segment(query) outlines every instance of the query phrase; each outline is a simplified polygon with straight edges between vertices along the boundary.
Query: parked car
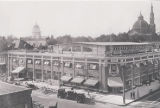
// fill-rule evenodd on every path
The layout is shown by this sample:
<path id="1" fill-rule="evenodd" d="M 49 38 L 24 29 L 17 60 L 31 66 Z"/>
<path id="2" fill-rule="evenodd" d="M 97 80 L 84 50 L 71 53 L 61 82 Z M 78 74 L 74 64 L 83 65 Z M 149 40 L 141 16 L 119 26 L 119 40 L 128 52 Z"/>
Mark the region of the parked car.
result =
<path id="1" fill-rule="evenodd" d="M 67 94 L 65 91 L 66 90 L 61 88 L 59 89 L 58 90 L 57 97 L 60 98 L 65 98 Z"/>
<path id="2" fill-rule="evenodd" d="M 28 84 L 27 82 L 27 87 L 29 88 L 33 88 L 31 89 L 35 90 L 39 88 L 33 84 Z"/>
<path id="3" fill-rule="evenodd" d="M 77 103 L 85 103 L 85 100 L 86 98 L 84 94 L 77 94 L 77 99 L 76 97 Z"/>

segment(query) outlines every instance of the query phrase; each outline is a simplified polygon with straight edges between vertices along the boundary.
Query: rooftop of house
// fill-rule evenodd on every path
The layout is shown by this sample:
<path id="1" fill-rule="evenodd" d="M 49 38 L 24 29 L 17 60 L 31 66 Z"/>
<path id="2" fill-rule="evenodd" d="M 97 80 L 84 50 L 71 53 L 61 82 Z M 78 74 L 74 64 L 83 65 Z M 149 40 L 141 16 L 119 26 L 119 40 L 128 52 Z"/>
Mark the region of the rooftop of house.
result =
<path id="1" fill-rule="evenodd" d="M 15 86 L 17 85 L 10 84 L 3 82 L 0 81 L 0 95 L 3 95 L 12 93 L 19 92 L 27 90 L 31 90 L 31 89 L 20 86 Z"/>
<path id="2" fill-rule="evenodd" d="M 77 42 L 73 44 L 79 44 L 92 45 L 105 46 L 111 46 L 122 45 L 126 45 L 124 46 L 129 45 L 149 45 L 149 43 L 144 43 L 130 42 Z"/>

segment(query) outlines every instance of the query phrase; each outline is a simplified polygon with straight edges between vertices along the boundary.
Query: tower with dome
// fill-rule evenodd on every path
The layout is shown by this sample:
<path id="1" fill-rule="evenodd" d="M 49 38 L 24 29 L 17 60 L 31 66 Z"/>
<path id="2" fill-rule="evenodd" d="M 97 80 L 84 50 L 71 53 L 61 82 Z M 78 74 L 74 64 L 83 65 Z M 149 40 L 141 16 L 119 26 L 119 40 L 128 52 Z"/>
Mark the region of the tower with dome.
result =
<path id="1" fill-rule="evenodd" d="M 136 22 L 134 23 L 132 28 L 128 33 L 130 36 L 135 35 L 151 35 L 156 33 L 156 28 L 155 30 L 156 26 L 154 22 L 154 17 L 153 6 L 151 3 L 150 21 L 150 23 L 149 23 L 146 21 L 145 20 L 142 14 L 141 15 L 141 11 L 140 14 Z"/>
<path id="2" fill-rule="evenodd" d="M 41 31 L 39 25 L 37 23 L 33 26 L 32 33 L 32 37 L 35 38 L 41 38 Z"/>

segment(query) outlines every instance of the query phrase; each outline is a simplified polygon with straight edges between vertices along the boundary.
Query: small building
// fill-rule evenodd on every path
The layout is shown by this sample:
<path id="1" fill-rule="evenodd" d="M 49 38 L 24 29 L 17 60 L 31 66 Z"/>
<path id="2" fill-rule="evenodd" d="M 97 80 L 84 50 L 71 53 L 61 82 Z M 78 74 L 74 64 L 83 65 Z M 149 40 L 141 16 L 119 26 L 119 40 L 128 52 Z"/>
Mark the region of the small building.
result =
<path id="1" fill-rule="evenodd" d="M 18 86 L 10 84 L 4 82 L 0 82 L 0 108 L 32 108 L 32 101 L 31 94 L 32 90 L 31 89 Z"/>

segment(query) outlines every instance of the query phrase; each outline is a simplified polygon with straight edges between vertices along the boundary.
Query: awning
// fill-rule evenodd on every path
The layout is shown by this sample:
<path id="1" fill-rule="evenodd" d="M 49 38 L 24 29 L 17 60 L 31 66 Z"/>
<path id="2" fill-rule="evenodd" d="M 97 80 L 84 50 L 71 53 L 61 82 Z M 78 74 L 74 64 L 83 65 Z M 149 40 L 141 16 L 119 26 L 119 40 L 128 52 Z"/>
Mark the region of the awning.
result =
<path id="1" fill-rule="evenodd" d="M 108 86 L 111 87 L 123 87 L 123 83 L 120 77 L 109 77 L 108 80 Z"/>
<path id="2" fill-rule="evenodd" d="M 98 80 L 94 79 L 87 79 L 84 83 L 84 85 L 91 86 L 95 86 L 98 82 Z"/>
<path id="3" fill-rule="evenodd" d="M 76 77 L 70 82 L 80 84 L 84 81 L 84 78 L 82 77 Z"/>
<path id="4" fill-rule="evenodd" d="M 23 78 L 17 78 L 13 80 L 17 81 L 23 81 L 25 79 Z"/>
<path id="5" fill-rule="evenodd" d="M 0 65 L 4 65 L 6 64 L 2 62 L 1 64 L 0 62 Z"/>
<path id="6" fill-rule="evenodd" d="M 65 82 L 69 82 L 72 78 L 71 76 L 63 76 L 62 75 L 61 80 Z"/>
<path id="7" fill-rule="evenodd" d="M 25 68 L 26 67 L 17 67 L 16 69 L 11 72 L 14 73 L 18 73 L 22 72 Z"/>

